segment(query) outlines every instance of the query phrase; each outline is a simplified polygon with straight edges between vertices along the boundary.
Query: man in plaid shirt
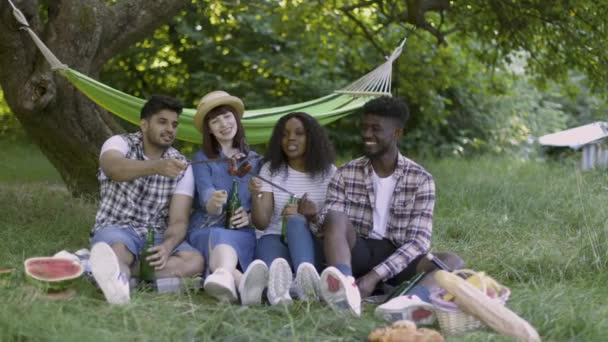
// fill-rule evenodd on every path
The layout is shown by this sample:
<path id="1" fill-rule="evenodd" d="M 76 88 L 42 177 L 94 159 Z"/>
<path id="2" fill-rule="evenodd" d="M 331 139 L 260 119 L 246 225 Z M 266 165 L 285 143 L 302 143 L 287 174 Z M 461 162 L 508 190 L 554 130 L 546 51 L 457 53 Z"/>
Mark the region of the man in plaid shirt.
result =
<path id="1" fill-rule="evenodd" d="M 326 261 L 329 266 L 321 275 L 321 291 L 326 302 L 335 309 L 348 309 L 356 315 L 360 314 L 361 297 L 365 298 L 371 294 L 379 283 L 386 282 L 395 285 L 407 280 L 422 270 L 432 270 L 432 266 L 423 258 L 430 248 L 435 197 L 435 185 L 432 176 L 422 167 L 399 153 L 398 143 L 409 115 L 408 107 L 403 101 L 392 97 L 384 96 L 365 103 L 360 124 L 365 156 L 351 161 L 340 167 L 334 175 L 328 187 L 324 209 L 323 246 Z M 422 282 L 428 285 L 414 288 L 413 293 L 428 300 L 428 287 L 432 287 L 434 279 L 428 277 Z M 445 253 L 442 258 L 452 266 L 457 266 L 461 262 L 457 256 Z"/>
<path id="2" fill-rule="evenodd" d="M 147 262 L 154 267 L 156 278 L 184 277 L 200 274 L 203 268 L 203 259 L 199 252 L 184 241 L 194 190 L 194 183 L 192 171 L 184 156 L 171 146 L 174 140 L 178 124 L 178 117 L 182 110 L 182 105 L 178 100 L 165 96 L 152 96 L 144 105 L 140 114 L 140 132 L 113 136 L 103 144 L 100 154 L 100 169 L 98 174 L 101 190 L 100 205 L 92 233 L 90 263 L 93 276 L 109 302 L 115 304 L 125 304 L 130 301 L 129 284 L 131 269 L 136 268 L 136 262 L 143 251 L 148 230 L 152 229 L 156 232 L 154 246 L 148 250 Z"/>

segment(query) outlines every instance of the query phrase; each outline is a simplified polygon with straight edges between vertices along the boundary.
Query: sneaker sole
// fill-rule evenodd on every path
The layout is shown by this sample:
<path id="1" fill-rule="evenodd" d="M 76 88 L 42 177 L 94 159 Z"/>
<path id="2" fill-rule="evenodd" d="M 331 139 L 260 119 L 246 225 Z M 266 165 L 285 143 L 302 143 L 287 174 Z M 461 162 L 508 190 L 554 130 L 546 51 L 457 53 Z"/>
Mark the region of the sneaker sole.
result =
<path id="1" fill-rule="evenodd" d="M 237 297 L 235 293 L 230 289 L 219 283 L 213 282 L 206 282 L 203 287 L 206 293 L 220 301 L 225 302 L 233 303 L 237 301 Z"/>
<path id="2" fill-rule="evenodd" d="M 244 281 L 239 284 L 239 291 L 241 298 L 241 305 L 245 306 L 250 305 L 262 305 L 262 294 L 268 282 L 268 267 L 262 262 L 259 263 L 253 264 L 251 265 L 243 276 Z"/>
<path id="3" fill-rule="evenodd" d="M 269 270 L 268 293 L 267 292 L 268 299 L 271 305 L 277 305 L 281 304 L 286 305 L 290 305 L 293 301 L 289 293 L 290 288 L 293 280 L 293 274 L 289 265 L 285 259 L 274 259 Z"/>
<path id="4" fill-rule="evenodd" d="M 300 299 L 307 301 L 319 301 L 320 287 L 319 285 L 320 281 L 320 277 L 312 265 L 313 270 L 306 266 L 300 266 L 301 270 L 296 275 L 295 281 L 297 286 L 301 290 L 304 297 Z"/>
<path id="5" fill-rule="evenodd" d="M 126 290 L 121 286 L 120 282 L 124 280 L 119 278 L 122 276 L 117 256 L 109 245 L 105 243 L 98 243 L 93 246 L 91 253 L 90 262 L 91 271 L 96 282 L 101 289 L 107 301 L 112 304 L 128 304 L 130 300 L 129 286 L 127 285 Z"/>
<path id="6" fill-rule="evenodd" d="M 321 274 L 321 292 L 323 300 L 336 312 L 342 312 L 346 310 L 350 311 L 354 316 L 360 316 L 360 313 L 348 303 L 346 291 L 338 275 L 331 273 L 341 272 L 336 269 L 333 271 L 327 271 L 327 269 Z"/>

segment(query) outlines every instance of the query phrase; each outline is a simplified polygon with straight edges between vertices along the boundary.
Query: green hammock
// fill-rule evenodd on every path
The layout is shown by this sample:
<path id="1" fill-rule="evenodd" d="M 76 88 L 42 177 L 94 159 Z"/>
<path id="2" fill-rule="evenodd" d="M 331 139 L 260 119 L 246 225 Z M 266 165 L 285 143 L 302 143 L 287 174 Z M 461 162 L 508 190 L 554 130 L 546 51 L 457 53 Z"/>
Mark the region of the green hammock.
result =
<path id="1" fill-rule="evenodd" d="M 252 144 L 265 143 L 270 136 L 273 128 L 280 117 L 288 113 L 296 111 L 307 112 L 317 119 L 322 125 L 326 125 L 354 112 L 370 99 L 382 95 L 391 95 L 391 85 L 392 63 L 401 53 L 405 40 L 403 40 L 386 61 L 375 69 L 348 86 L 331 94 L 321 98 L 292 105 L 270 108 L 249 110 L 245 111 L 242 122 L 245 129 L 248 142 Z M 77 71 L 60 62 L 31 29 L 23 14 L 10 1 L 14 16 L 31 37 L 52 68 L 68 79 L 73 85 L 89 98 L 103 108 L 121 118 L 134 124 L 138 124 L 140 112 L 145 100 L 133 96 L 112 88 Z M 180 116 L 180 125 L 178 130 L 177 139 L 190 142 L 197 143 L 201 142 L 201 136 L 192 123 L 196 109 L 186 108 Z"/>

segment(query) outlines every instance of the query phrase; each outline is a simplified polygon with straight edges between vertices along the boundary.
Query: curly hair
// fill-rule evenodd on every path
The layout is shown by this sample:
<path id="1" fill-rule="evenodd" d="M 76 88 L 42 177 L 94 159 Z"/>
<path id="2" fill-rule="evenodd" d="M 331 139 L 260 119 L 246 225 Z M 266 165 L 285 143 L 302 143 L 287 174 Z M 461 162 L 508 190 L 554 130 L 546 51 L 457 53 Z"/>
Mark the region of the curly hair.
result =
<path id="1" fill-rule="evenodd" d="M 266 161 L 270 162 L 269 169 L 273 175 L 287 168 L 288 162 L 287 157 L 282 148 L 282 139 L 287 121 L 293 118 L 298 119 L 304 127 L 306 135 L 305 162 L 305 172 L 310 174 L 314 178 L 326 176 L 330 170 L 335 161 L 335 151 L 326 131 L 311 115 L 303 112 L 292 112 L 284 116 L 275 124 L 264 159 Z"/>
<path id="2" fill-rule="evenodd" d="M 408 107 L 404 100 L 398 97 L 382 96 L 366 102 L 362 109 L 362 114 L 373 114 L 382 117 L 394 119 L 401 129 L 404 127 L 410 116 Z"/>
<path id="3" fill-rule="evenodd" d="M 208 158 L 218 158 L 221 147 L 216 138 L 211 132 L 209 125 L 209 121 L 218 116 L 227 113 L 227 112 L 236 113 L 236 110 L 230 106 L 226 105 L 222 105 L 212 109 L 203 119 L 202 148 L 203 151 Z M 238 148 L 241 152 L 248 152 L 248 146 L 245 140 L 244 129 L 240 119 L 235 114 L 235 118 L 237 126 L 237 131 L 233 139 L 232 147 Z"/>

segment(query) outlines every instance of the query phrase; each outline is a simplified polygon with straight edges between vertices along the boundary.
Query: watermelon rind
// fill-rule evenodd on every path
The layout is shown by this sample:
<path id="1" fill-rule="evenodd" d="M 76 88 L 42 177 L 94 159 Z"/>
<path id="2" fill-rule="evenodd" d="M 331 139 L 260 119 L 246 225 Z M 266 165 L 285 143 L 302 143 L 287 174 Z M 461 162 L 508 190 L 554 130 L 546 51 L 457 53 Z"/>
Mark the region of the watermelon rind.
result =
<path id="1" fill-rule="evenodd" d="M 63 291 L 69 287 L 82 275 L 84 270 L 81 264 L 67 258 L 47 257 L 32 257 L 34 258 L 29 258 L 24 261 L 24 271 L 30 283 L 41 289 L 51 292 Z M 32 267 L 38 263 L 46 264 L 59 263 L 67 263 L 74 267 L 75 271 L 71 274 L 63 277 L 57 277 L 52 279 L 43 277 L 39 275 L 32 273 L 33 271 Z"/>

